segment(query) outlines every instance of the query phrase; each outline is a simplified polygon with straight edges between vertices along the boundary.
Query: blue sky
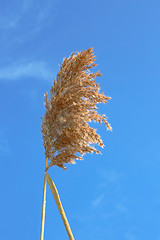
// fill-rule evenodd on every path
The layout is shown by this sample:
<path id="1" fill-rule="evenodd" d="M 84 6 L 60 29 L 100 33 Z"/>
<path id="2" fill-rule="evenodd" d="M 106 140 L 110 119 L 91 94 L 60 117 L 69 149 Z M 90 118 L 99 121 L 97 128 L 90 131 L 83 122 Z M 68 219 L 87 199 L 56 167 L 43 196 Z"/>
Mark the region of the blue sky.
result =
<path id="1" fill-rule="evenodd" d="M 43 94 L 51 88 L 53 79 L 55 78 L 64 57 L 68 57 L 72 51 L 80 51 L 93 47 L 99 65 L 96 69 L 102 72 L 103 76 L 97 80 L 100 84 L 102 90 L 107 96 L 111 96 L 112 100 L 106 105 L 99 106 L 99 112 L 106 114 L 113 128 L 113 133 L 107 131 L 104 125 L 95 125 L 105 145 L 101 155 L 85 155 L 84 161 L 77 161 L 77 165 L 68 165 L 69 172 L 55 167 L 51 168 L 49 172 L 59 191 L 61 199 L 76 240 L 160 240 L 160 183 L 159 179 L 160 157 L 159 143 L 160 139 L 159 87 L 160 71 L 159 65 L 160 61 L 160 2 L 156 0 L 112 0 L 64 1 L 53 0 L 39 1 L 27 0 L 1 0 L 0 5 L 0 97 L 1 107 L 0 130 L 0 187 L 1 191 L 0 206 L 0 240 L 24 240 L 39 239 L 40 231 L 43 184 L 43 177 L 45 160 L 42 137 L 40 130 L 41 118 L 44 114 Z M 47 197 L 45 239 L 68 240 L 63 224 L 49 188 L 47 188 Z"/>

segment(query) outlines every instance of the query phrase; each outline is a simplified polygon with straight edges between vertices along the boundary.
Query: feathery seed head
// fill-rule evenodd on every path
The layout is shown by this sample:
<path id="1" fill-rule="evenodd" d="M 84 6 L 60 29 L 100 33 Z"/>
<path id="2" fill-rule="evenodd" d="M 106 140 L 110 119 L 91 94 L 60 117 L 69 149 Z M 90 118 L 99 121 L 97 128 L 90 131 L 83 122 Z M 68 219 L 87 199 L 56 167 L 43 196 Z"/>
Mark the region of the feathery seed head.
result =
<path id="1" fill-rule="evenodd" d="M 96 129 L 90 128 L 88 122 L 94 121 L 100 123 L 104 122 L 108 130 L 112 130 L 106 116 L 98 114 L 96 104 L 99 103 L 105 103 L 111 98 L 105 96 L 104 93 L 99 93 L 100 87 L 95 81 L 96 76 L 101 76 L 100 72 L 90 73 L 90 69 L 96 66 L 95 61 L 95 57 L 93 54 L 93 48 L 89 48 L 88 50 L 79 52 L 80 53 L 73 52 L 70 57 L 64 59 L 56 78 L 53 82 L 53 85 L 50 91 L 50 99 L 47 98 L 47 92 L 45 95 L 45 101 L 46 113 L 42 120 L 41 130 L 43 135 L 43 140 L 46 156 L 50 161 L 48 168 L 52 166 L 56 165 L 66 170 L 65 163 L 70 163 L 74 164 L 76 159 L 82 160 L 83 158 L 76 155 L 78 153 L 81 155 L 94 152 L 99 153 L 91 144 L 97 144 L 103 147 L 103 143 L 100 137 L 96 132 Z"/>

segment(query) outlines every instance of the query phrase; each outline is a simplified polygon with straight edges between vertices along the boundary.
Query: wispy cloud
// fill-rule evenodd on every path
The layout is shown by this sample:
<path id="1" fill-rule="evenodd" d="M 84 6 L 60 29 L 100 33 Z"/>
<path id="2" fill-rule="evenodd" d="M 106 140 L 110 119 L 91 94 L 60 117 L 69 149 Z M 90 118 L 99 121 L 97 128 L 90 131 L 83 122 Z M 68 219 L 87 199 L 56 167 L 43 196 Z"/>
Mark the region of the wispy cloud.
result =
<path id="1" fill-rule="evenodd" d="M 122 178 L 122 173 L 117 171 L 118 170 L 112 169 L 103 169 L 99 168 L 98 171 L 100 179 L 99 184 L 99 186 L 98 186 L 100 189 L 105 188 L 108 186 L 112 186 L 114 185 L 118 186 L 120 182 L 121 176 Z"/>
<path id="2" fill-rule="evenodd" d="M 24 24 L 27 25 L 29 24 L 31 28 L 34 28 L 43 23 L 43 21 L 47 20 L 47 22 L 45 22 L 45 26 L 49 22 L 48 18 L 52 17 L 53 20 L 53 12 L 54 8 L 53 7 L 55 3 L 53 1 L 49 0 L 45 1 L 45 2 L 41 0 L 36 2 L 32 0 L 24 0 L 20 1 L 14 0 L 11 6 L 17 6 L 11 10 L 13 11 L 8 11 L 8 5 L 3 4 L 5 5 L 0 4 L 0 6 L 2 10 L 2 12 L 0 16 L 0 28 L 3 29 L 7 29 L 11 27 L 17 27 L 19 23 L 19 27 L 24 27 Z"/>
<path id="3" fill-rule="evenodd" d="M 41 0 L 34 2 L 36 1 L 30 0 L 23 0 L 21 1 L 17 0 L 13 0 L 10 5 L 9 9 L 8 6 L 9 5 L 0 3 L 0 28 L 2 32 L 2 36 L 4 36 L 0 39 L 0 43 L 4 46 L 10 46 L 18 42 L 25 42 L 34 37 L 38 35 L 36 34 L 41 31 L 43 29 L 52 24 L 55 17 L 55 2 L 51 0 L 46 0 L 45 2 Z M 12 11 L 9 10 L 12 9 Z"/>
<path id="4" fill-rule="evenodd" d="M 94 207 L 98 207 L 101 203 L 104 197 L 103 193 L 102 195 L 98 196 L 97 198 L 92 201 L 92 206 Z"/>
<path id="5" fill-rule="evenodd" d="M 53 73 L 49 68 L 45 62 L 33 61 L 32 62 L 22 63 L 21 64 L 17 63 L 13 65 L 6 67 L 0 69 L 0 80 L 17 80 L 22 79 L 26 77 L 36 78 L 44 80 L 49 80 L 53 77 Z"/>
<path id="6" fill-rule="evenodd" d="M 19 21 L 19 17 L 15 17 L 8 19 L 10 18 L 6 19 L 4 18 L 6 17 L 1 17 L 0 20 L 0 28 L 5 30 L 9 30 L 8 29 L 16 27 Z"/>
<path id="7" fill-rule="evenodd" d="M 115 206 L 116 210 L 117 210 L 121 213 L 125 214 L 129 212 L 128 211 L 126 207 L 122 202 L 118 202 Z"/>
<path id="8" fill-rule="evenodd" d="M 119 174 L 113 169 L 110 169 L 112 170 L 106 172 L 105 175 L 107 177 L 108 181 L 112 183 L 116 183 L 117 182 L 119 178 Z"/>
<path id="9" fill-rule="evenodd" d="M 118 182 L 120 177 L 120 174 L 114 169 L 109 169 L 111 170 L 105 169 L 107 170 L 103 169 L 100 169 L 98 170 L 101 177 L 104 180 L 110 183 L 114 184 Z"/>
<path id="10" fill-rule="evenodd" d="M 129 232 L 125 234 L 125 238 L 128 240 L 137 240 L 137 238 L 131 233 Z"/>
<path id="11" fill-rule="evenodd" d="M 51 12 L 52 14 L 53 6 L 53 1 L 47 1 L 43 7 L 43 9 L 39 8 L 39 11 L 37 16 L 37 20 L 42 22 L 46 20 L 46 18 L 47 20 L 49 16 L 50 17 Z"/>
<path id="12" fill-rule="evenodd" d="M 10 154 L 10 150 L 8 140 L 7 138 L 0 138 L 0 155 L 9 155 Z"/>

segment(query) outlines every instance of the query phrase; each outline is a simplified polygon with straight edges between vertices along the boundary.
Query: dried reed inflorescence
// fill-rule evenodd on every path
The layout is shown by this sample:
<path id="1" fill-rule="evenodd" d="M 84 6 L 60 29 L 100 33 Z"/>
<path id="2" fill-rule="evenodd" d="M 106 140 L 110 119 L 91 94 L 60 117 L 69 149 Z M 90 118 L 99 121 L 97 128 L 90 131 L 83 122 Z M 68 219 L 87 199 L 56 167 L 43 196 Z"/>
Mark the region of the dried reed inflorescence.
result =
<path id="1" fill-rule="evenodd" d="M 104 93 L 99 93 L 100 86 L 95 82 L 95 78 L 102 75 L 98 72 L 90 73 L 90 69 L 96 66 L 95 61 L 96 60 L 93 54 L 93 48 L 87 49 L 89 50 L 78 52 L 80 53 L 73 52 L 69 58 L 64 58 L 62 65 L 55 81 L 54 79 L 53 85 L 50 91 L 50 99 L 47 99 L 47 92 L 45 95 L 45 101 L 46 113 L 42 121 L 42 130 L 45 153 L 46 156 L 50 161 L 48 168 L 55 165 L 65 169 L 64 163 L 75 163 L 74 159 L 78 159 L 82 160 L 83 158 L 76 155 L 78 153 L 82 155 L 86 153 L 93 153 L 91 152 L 100 153 L 92 145 L 97 144 L 103 147 L 103 143 L 100 137 L 96 132 L 96 129 L 90 128 L 88 122 L 95 121 L 99 123 L 104 122 L 108 129 L 111 130 L 111 126 L 109 124 L 105 115 L 98 114 L 96 104 L 99 103 L 105 103 L 111 98 L 105 96 Z"/>

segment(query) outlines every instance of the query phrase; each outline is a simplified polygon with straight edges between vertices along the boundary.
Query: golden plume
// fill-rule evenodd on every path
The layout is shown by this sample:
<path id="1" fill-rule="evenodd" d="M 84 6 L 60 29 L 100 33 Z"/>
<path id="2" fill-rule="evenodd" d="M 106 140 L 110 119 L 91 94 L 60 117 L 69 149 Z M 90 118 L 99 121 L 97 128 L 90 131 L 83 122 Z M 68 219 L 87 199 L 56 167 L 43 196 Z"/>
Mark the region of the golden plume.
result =
<path id="1" fill-rule="evenodd" d="M 105 96 L 104 93 L 99 93 L 100 87 L 95 81 L 96 77 L 101 76 L 100 72 L 91 73 L 89 70 L 98 65 L 94 63 L 96 59 L 93 53 L 93 48 L 89 48 L 88 50 L 79 52 L 73 52 L 70 57 L 64 59 L 56 78 L 53 82 L 53 85 L 50 91 L 50 99 L 47 98 L 47 92 L 45 95 L 45 101 L 46 113 L 42 120 L 42 132 L 46 158 L 51 161 L 50 162 L 47 168 L 56 165 L 64 169 L 67 168 L 63 165 L 66 163 L 70 163 L 74 164 L 76 159 L 84 159 L 76 154 L 84 155 L 86 153 L 101 153 L 97 151 L 93 145 L 97 144 L 103 147 L 103 143 L 100 137 L 96 132 L 96 129 L 90 128 L 88 122 L 94 121 L 100 123 L 104 122 L 108 130 L 112 130 L 106 116 L 98 114 L 96 104 L 101 103 L 105 103 L 111 98 Z"/>

